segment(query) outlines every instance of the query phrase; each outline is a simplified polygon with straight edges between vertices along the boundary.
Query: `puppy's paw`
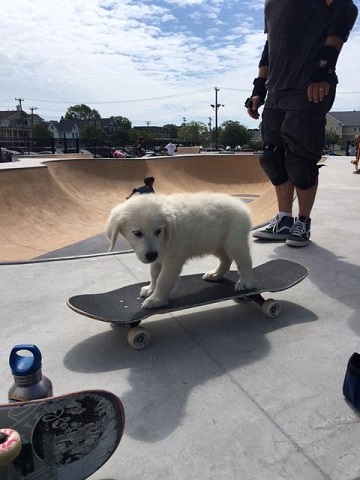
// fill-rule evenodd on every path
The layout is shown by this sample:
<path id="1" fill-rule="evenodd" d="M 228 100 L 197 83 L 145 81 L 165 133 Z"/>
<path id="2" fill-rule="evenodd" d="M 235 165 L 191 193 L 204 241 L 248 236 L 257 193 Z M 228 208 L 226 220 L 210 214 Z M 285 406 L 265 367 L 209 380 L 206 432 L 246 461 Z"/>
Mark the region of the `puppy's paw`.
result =
<path id="1" fill-rule="evenodd" d="M 207 271 L 202 277 L 203 280 L 210 282 L 215 282 L 220 281 L 223 277 L 222 275 L 218 274 L 214 271 Z"/>
<path id="2" fill-rule="evenodd" d="M 157 297 L 149 296 L 142 304 L 142 308 L 158 308 L 167 305 L 168 303 L 165 299 L 155 298 Z"/>
<path id="3" fill-rule="evenodd" d="M 143 287 L 142 287 L 140 291 L 140 297 L 146 298 L 150 296 L 153 292 L 153 290 L 150 285 L 148 285 Z"/>
<path id="4" fill-rule="evenodd" d="M 252 283 L 251 281 L 245 282 L 240 281 L 242 280 L 238 280 L 235 285 L 235 290 L 241 292 L 245 292 L 252 289 Z"/>

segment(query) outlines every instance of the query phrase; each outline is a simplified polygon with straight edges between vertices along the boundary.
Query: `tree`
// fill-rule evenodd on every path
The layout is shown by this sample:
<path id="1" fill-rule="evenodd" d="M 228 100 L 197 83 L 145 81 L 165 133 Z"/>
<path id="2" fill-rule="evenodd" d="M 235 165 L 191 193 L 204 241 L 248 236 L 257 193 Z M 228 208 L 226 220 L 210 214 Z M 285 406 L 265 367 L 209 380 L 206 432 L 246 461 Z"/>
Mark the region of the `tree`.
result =
<path id="1" fill-rule="evenodd" d="M 49 139 L 53 137 L 47 126 L 45 122 L 41 122 L 34 126 L 32 130 L 33 138 L 44 138 Z"/>
<path id="2" fill-rule="evenodd" d="M 326 131 L 325 136 L 325 146 L 330 146 L 330 145 L 334 146 L 335 144 L 340 145 L 342 140 L 340 136 L 334 132 L 332 131 Z"/>
<path id="3" fill-rule="evenodd" d="M 132 129 L 132 123 L 128 118 L 120 116 L 112 116 L 111 119 L 114 125 L 115 129 L 112 135 L 111 134 L 111 139 L 115 142 L 120 144 L 125 145 L 132 141 L 132 136 L 130 133 Z"/>
<path id="4" fill-rule="evenodd" d="M 231 148 L 235 148 L 238 145 L 243 145 L 248 143 L 251 141 L 252 135 L 250 131 L 244 126 L 240 122 L 234 121 L 229 120 L 222 123 L 221 128 L 219 134 L 219 141 L 222 145 L 227 146 L 231 146 Z"/>
<path id="5" fill-rule="evenodd" d="M 167 125 L 163 125 L 163 129 L 164 128 L 168 129 L 169 133 L 169 137 L 174 140 L 178 139 L 177 138 L 179 127 L 174 124 L 165 124 Z"/>
<path id="6" fill-rule="evenodd" d="M 102 129 L 98 128 L 96 125 L 92 124 L 88 124 L 81 130 L 79 136 L 82 141 L 86 141 L 93 140 L 104 142 L 106 138 L 106 136 Z"/>
<path id="7" fill-rule="evenodd" d="M 32 132 L 32 137 L 34 140 L 33 146 L 37 148 L 43 147 L 47 147 L 51 144 L 50 140 L 54 137 L 53 136 L 44 122 L 39 123 L 33 127 Z"/>
<path id="8" fill-rule="evenodd" d="M 88 121 L 93 120 L 99 120 L 101 117 L 98 111 L 94 109 L 92 109 L 88 106 L 84 104 L 80 104 L 72 106 L 68 108 L 64 118 L 68 120 L 71 119 L 75 119 Z"/>
<path id="9" fill-rule="evenodd" d="M 203 137 L 206 132 L 207 136 L 208 134 L 207 126 L 201 122 L 191 122 L 181 126 L 178 131 L 177 139 L 181 142 L 187 143 L 193 145 L 200 145 Z"/>

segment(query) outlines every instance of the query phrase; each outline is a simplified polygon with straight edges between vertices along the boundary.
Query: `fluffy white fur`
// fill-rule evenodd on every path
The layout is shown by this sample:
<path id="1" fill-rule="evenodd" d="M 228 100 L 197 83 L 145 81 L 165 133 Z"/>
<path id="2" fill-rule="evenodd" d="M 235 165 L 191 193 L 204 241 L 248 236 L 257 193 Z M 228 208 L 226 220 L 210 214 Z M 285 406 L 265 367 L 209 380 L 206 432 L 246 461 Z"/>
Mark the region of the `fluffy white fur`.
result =
<path id="1" fill-rule="evenodd" d="M 238 291 L 251 288 L 252 259 L 250 254 L 249 237 L 251 222 L 248 209 L 242 200 L 226 194 L 199 192 L 168 195 L 151 194 L 134 196 L 113 208 L 107 222 L 106 233 L 111 242 L 110 250 L 114 247 L 118 234 L 122 234 L 132 247 L 141 262 L 150 264 L 151 283 L 140 290 L 140 296 L 147 298 L 141 305 L 145 308 L 154 308 L 166 305 L 169 295 L 187 259 L 212 254 L 219 258 L 219 265 L 202 275 L 205 281 L 219 281 L 230 268 L 232 261 L 236 263 L 239 273 L 239 279 L 234 287 Z"/>

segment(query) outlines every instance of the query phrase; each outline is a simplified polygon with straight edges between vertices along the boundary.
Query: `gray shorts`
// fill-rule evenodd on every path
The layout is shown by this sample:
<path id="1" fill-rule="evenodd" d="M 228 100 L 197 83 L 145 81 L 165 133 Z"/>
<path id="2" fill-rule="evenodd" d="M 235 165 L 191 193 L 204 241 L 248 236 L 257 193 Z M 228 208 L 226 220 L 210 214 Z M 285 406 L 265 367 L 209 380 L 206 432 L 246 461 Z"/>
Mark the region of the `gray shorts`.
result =
<path id="1" fill-rule="evenodd" d="M 336 88 L 336 84 L 332 85 L 329 93 L 321 103 L 308 102 L 306 90 L 290 90 L 278 92 L 269 92 L 267 97 L 262 116 L 262 120 L 261 127 L 263 142 L 272 144 L 281 147 L 299 157 L 317 162 L 320 160 L 324 148 L 325 136 L 326 115 L 331 108 L 335 98 Z"/>

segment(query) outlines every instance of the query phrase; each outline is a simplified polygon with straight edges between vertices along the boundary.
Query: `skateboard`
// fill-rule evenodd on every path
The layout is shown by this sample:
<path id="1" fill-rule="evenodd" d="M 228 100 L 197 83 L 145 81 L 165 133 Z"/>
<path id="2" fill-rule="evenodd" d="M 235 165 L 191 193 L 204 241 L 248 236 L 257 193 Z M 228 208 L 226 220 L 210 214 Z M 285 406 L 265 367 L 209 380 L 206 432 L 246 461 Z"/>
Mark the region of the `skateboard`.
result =
<path id="1" fill-rule="evenodd" d="M 289 260 L 277 259 L 262 264 L 253 269 L 253 288 L 244 292 L 235 291 L 235 284 L 238 279 L 238 271 L 230 271 L 220 282 L 207 282 L 202 279 L 202 274 L 180 276 L 170 296 L 168 305 L 153 309 L 140 307 L 143 299 L 139 297 L 140 288 L 150 282 L 137 283 L 104 293 L 79 295 L 69 298 L 67 302 L 68 306 L 77 313 L 100 321 L 118 324 L 126 324 L 129 328 L 127 339 L 130 346 L 137 350 L 145 348 L 150 342 L 150 335 L 145 329 L 139 326 L 142 320 L 156 314 L 163 314 L 171 312 L 232 299 L 236 301 L 245 300 L 259 304 L 262 308 L 263 313 L 270 318 L 275 318 L 280 314 L 281 308 L 279 303 L 271 299 L 264 300 L 262 293 L 267 292 L 276 292 L 288 289 L 300 282 L 308 275 L 308 269 L 304 266 Z"/>
<path id="2" fill-rule="evenodd" d="M 104 390 L 88 390 L 50 398 L 0 405 L 0 480 L 84 480 L 96 471 L 109 459 L 116 449 L 123 435 L 125 418 L 123 406 L 120 400 L 113 394 Z"/>

